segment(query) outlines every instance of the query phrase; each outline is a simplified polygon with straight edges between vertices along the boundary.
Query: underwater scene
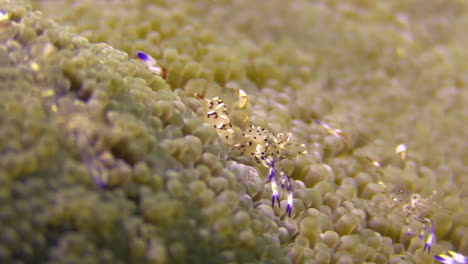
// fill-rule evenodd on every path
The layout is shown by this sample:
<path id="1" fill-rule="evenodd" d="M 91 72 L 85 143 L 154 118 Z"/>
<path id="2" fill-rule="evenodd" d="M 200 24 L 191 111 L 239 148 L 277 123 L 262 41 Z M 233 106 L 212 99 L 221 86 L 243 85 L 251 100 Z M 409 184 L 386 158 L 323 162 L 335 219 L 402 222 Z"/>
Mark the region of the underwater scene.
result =
<path id="1" fill-rule="evenodd" d="M 281 263 L 313 264 L 382 263 L 402 264 L 417 263 L 468 264 L 468 0 L 413 0 L 315 0 L 205 0 L 195 1 L 173 0 L 0 0 L 0 264 L 46 264 Z"/>

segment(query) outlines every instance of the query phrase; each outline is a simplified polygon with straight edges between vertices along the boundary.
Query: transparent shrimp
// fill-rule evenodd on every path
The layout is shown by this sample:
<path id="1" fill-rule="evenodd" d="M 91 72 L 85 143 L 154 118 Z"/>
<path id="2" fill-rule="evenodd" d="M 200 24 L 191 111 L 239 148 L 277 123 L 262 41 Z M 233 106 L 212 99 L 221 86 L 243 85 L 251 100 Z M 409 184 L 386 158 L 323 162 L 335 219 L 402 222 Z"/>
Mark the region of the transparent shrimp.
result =
<path id="1" fill-rule="evenodd" d="M 223 139 L 225 143 L 240 151 L 245 156 L 268 169 L 267 183 L 270 183 L 272 191 L 272 207 L 276 202 L 280 208 L 280 197 L 278 185 L 288 192 L 286 214 L 291 217 L 293 205 L 293 187 L 291 178 L 285 174 L 283 170 L 278 164 L 281 160 L 303 153 L 306 153 L 304 145 L 298 145 L 291 142 L 291 134 L 275 134 L 261 127 L 253 125 L 248 126 L 242 133 L 242 137 L 235 142 L 234 137 L 234 130 L 229 118 L 226 105 L 222 99 L 218 97 L 207 99 L 198 94 L 194 94 L 197 98 L 206 102 L 202 105 L 204 118 L 205 122 L 211 125 Z M 239 109 L 245 108 L 247 104 L 248 100 L 247 94 L 243 91 L 239 89 Z"/>
<path id="2" fill-rule="evenodd" d="M 422 227 L 419 233 L 419 237 L 423 239 L 425 238 L 425 244 L 423 251 L 430 253 L 432 247 L 435 241 L 435 231 L 433 221 L 428 216 L 437 205 L 435 202 L 437 192 L 434 191 L 429 197 L 425 198 L 421 195 L 416 193 L 412 193 L 402 185 L 395 185 L 390 189 L 382 182 L 378 182 L 384 189 L 387 199 L 387 203 L 390 209 L 403 216 L 406 220 L 408 234 L 411 236 L 415 233 L 413 227 L 420 225 Z"/>

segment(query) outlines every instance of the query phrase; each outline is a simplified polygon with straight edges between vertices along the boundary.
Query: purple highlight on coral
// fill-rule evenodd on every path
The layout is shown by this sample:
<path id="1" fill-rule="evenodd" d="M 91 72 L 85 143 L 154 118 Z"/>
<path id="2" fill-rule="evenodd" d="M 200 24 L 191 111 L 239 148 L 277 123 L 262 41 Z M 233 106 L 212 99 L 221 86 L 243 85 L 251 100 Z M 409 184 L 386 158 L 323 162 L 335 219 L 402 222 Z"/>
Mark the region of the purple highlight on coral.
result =
<path id="1" fill-rule="evenodd" d="M 139 58 L 144 61 L 146 61 L 150 60 L 150 56 L 146 53 L 141 51 L 138 51 L 137 54 L 138 58 Z"/>
<path id="2" fill-rule="evenodd" d="M 95 181 L 99 189 L 104 189 L 106 186 L 102 179 L 99 177 L 97 177 L 97 179 Z"/>
<path id="3" fill-rule="evenodd" d="M 88 160 L 87 162 L 87 166 L 88 172 L 99 189 L 105 189 L 106 187 L 106 185 L 102 178 L 103 177 L 100 177 L 101 174 L 99 168 L 97 168 L 95 164 L 92 160 Z"/>

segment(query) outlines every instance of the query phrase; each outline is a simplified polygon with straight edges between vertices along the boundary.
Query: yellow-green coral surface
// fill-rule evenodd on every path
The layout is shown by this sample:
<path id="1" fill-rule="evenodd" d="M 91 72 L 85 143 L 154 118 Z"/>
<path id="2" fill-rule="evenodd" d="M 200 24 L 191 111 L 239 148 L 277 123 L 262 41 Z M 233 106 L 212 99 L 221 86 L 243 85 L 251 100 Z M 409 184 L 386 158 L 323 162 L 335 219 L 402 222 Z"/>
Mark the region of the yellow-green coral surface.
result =
<path id="1" fill-rule="evenodd" d="M 15 1 L 0 0 L 0 9 L 7 13 L 0 25 L 0 263 L 417 263 L 435 263 L 433 256 L 449 249 L 468 255 L 468 162 L 466 121 L 468 113 L 468 2 L 461 0 L 318 1 L 290 0 L 185 1 L 181 0 Z M 265 183 L 266 170 L 233 154 L 195 112 L 199 105 L 194 92 L 231 99 L 239 87 L 249 94 L 248 112 L 251 122 L 277 133 L 292 132 L 295 142 L 306 144 L 309 154 L 287 161 L 286 171 L 294 180 L 294 208 L 292 218 L 284 217 L 285 198 L 283 193 L 281 208 L 271 206 L 271 189 Z M 434 189 L 439 193 L 431 217 L 434 221 L 437 238 L 430 255 L 422 251 L 424 240 L 408 236 L 404 218 L 386 206 L 383 193 L 377 182 L 380 178 L 388 184 L 404 184 L 410 191 L 429 196 Z M 148 52 L 169 70 L 167 81 L 149 71 L 135 56 L 137 50 Z M 346 132 L 347 140 L 331 135 L 313 122 L 317 118 Z M 400 143 L 408 145 L 408 156 L 403 162 L 393 151 Z M 377 173 L 366 156 L 381 162 L 383 174 Z M 233 111 L 234 118 L 246 113 Z"/>

